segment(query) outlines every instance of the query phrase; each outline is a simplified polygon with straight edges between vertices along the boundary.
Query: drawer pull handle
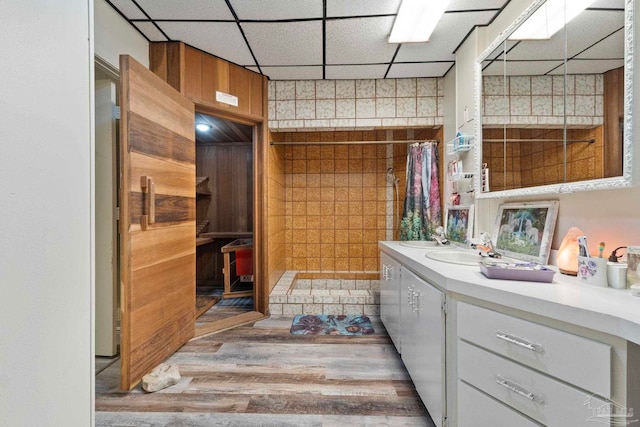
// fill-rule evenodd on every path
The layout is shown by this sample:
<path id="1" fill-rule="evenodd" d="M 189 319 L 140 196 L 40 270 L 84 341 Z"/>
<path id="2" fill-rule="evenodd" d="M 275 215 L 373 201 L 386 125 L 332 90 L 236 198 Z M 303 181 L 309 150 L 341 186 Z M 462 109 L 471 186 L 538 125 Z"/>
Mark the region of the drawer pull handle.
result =
<path id="1" fill-rule="evenodd" d="M 529 400 L 541 404 L 545 403 L 541 395 L 537 395 L 518 384 L 508 379 L 506 379 L 500 376 L 497 376 L 496 383 L 512 392 L 521 396 Z"/>
<path id="2" fill-rule="evenodd" d="M 533 343 L 527 340 L 504 332 L 498 331 L 496 334 L 496 338 L 526 349 L 539 353 L 544 353 L 544 349 L 542 345 Z"/>

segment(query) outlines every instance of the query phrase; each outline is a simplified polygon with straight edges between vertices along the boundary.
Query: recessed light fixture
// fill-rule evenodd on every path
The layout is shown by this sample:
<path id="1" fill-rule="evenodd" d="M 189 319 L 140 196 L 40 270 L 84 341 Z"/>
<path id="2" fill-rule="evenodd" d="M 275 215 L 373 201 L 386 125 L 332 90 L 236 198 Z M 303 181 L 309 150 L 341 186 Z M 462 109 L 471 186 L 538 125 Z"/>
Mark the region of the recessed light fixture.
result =
<path id="1" fill-rule="evenodd" d="M 196 123 L 196 125 L 195 126 L 198 131 L 204 132 L 208 131 L 213 127 L 209 124 L 203 123 Z"/>
<path id="2" fill-rule="evenodd" d="M 557 32 L 588 7 L 596 0 L 547 0 L 544 4 L 539 7 L 518 29 L 507 38 L 511 40 L 539 40 L 550 39 Z"/>
<path id="3" fill-rule="evenodd" d="M 444 13 L 450 0 L 402 0 L 388 42 L 393 43 L 424 42 L 428 41 L 437 24 Z"/>

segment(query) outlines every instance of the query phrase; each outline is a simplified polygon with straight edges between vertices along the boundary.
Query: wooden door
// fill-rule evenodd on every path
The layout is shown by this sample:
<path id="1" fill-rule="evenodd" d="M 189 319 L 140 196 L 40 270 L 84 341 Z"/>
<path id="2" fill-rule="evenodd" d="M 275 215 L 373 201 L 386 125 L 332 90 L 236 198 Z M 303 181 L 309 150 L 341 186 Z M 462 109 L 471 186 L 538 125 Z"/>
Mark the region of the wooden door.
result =
<path id="1" fill-rule="evenodd" d="M 141 380 L 142 376 L 167 358 L 193 336 L 195 327 L 195 150 L 194 105 L 161 79 L 129 56 L 123 55 L 120 59 L 121 85 L 121 334 L 121 389 L 131 389 Z"/>

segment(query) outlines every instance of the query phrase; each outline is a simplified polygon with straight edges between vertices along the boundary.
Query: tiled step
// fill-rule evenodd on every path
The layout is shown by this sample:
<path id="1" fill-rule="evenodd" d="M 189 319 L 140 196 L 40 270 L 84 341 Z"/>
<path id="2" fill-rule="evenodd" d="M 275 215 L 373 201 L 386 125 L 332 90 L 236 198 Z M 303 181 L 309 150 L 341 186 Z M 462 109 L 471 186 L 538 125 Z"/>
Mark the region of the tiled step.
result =
<path id="1" fill-rule="evenodd" d="M 296 271 L 288 271 L 282 277 L 272 291 L 269 298 L 271 314 L 278 315 L 315 314 L 328 314 L 379 315 L 379 281 L 367 279 L 296 279 Z"/>

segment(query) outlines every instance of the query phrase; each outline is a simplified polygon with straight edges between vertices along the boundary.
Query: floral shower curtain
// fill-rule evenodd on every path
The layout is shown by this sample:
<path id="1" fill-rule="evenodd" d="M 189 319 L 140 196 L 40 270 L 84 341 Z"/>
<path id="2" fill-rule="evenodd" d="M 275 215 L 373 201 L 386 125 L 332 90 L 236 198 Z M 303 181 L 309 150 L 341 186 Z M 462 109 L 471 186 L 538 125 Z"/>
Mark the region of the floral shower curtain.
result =
<path id="1" fill-rule="evenodd" d="M 441 225 L 440 191 L 439 184 L 437 142 L 428 141 L 420 144 L 416 143 L 410 146 L 407 158 L 406 179 L 406 191 L 400 229 L 400 240 L 432 240 L 432 235 L 437 226 Z"/>

